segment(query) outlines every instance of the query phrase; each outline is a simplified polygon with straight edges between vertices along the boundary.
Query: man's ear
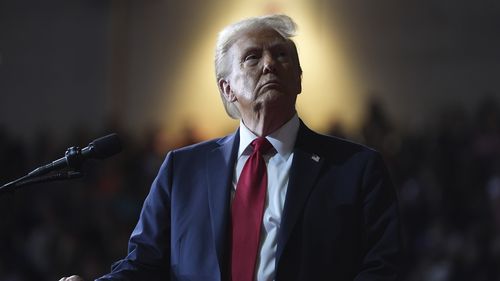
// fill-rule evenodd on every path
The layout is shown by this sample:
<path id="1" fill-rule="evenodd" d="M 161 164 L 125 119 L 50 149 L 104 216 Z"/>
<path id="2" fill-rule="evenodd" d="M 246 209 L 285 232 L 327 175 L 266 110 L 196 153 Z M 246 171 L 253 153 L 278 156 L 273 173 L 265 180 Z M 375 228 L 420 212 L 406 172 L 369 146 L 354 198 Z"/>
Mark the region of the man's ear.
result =
<path id="1" fill-rule="evenodd" d="M 236 101 L 236 97 L 232 91 L 230 86 L 229 81 L 228 81 L 224 79 L 220 79 L 218 82 L 218 84 L 219 90 L 224 97 L 228 102 L 232 102 Z"/>

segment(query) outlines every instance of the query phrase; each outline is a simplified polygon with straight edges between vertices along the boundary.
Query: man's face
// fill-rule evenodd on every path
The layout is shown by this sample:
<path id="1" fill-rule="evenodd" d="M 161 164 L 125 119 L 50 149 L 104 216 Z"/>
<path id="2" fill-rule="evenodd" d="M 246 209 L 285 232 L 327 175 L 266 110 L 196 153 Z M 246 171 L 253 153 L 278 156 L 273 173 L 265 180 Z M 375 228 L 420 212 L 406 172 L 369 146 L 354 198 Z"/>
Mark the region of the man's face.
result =
<path id="1" fill-rule="evenodd" d="M 235 103 L 243 118 L 264 112 L 270 112 L 281 117 L 290 117 L 295 111 L 296 96 L 301 92 L 301 73 L 298 62 L 295 58 L 295 52 L 291 42 L 285 39 L 272 29 L 262 29 L 248 32 L 244 34 L 233 44 L 228 53 L 228 58 L 230 73 L 226 79 L 219 82 L 219 86 L 223 89 L 226 99 Z"/>

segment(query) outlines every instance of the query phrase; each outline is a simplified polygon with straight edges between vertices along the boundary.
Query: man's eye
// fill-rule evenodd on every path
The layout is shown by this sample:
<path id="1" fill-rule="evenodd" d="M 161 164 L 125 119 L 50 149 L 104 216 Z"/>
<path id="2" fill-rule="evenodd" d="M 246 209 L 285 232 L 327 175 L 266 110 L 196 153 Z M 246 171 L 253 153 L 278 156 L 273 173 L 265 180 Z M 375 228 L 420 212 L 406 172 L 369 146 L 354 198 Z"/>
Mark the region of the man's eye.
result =
<path id="1" fill-rule="evenodd" d="M 254 54 L 249 54 L 251 55 L 247 55 L 245 58 L 245 61 L 253 60 L 258 59 L 258 56 Z"/>
<path id="2" fill-rule="evenodd" d="M 277 57 L 283 59 L 281 58 L 286 58 L 288 57 L 288 53 L 284 51 L 280 52 L 277 54 Z"/>

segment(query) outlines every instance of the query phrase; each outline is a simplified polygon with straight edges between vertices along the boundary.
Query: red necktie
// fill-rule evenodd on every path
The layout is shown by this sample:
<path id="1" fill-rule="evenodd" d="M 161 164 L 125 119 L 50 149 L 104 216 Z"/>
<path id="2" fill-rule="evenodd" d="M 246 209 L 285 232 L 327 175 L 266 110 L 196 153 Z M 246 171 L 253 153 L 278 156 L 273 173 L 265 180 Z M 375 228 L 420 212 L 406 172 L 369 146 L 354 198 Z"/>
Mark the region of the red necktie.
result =
<path id="1" fill-rule="evenodd" d="M 253 151 L 244 166 L 237 183 L 236 193 L 232 205 L 232 224 L 231 281 L 253 281 L 260 240 L 260 235 L 267 185 L 267 168 L 263 155 L 273 147 L 265 137 L 260 137 L 251 142 Z"/>

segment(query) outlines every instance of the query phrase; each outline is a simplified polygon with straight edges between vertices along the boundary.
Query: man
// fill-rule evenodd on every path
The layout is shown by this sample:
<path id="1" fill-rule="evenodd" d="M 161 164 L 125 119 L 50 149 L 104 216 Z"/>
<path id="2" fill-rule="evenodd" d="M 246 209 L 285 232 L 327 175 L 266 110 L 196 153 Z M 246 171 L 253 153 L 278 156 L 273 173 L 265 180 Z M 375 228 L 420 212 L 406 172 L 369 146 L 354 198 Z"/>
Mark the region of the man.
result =
<path id="1" fill-rule="evenodd" d="M 378 153 L 368 148 L 339 139 L 320 135 L 310 130 L 298 118 L 295 108 L 296 97 L 301 91 L 301 70 L 296 48 L 291 38 L 295 31 L 295 23 L 288 17 L 281 14 L 247 19 L 226 27 L 219 35 L 215 59 L 217 82 L 228 115 L 241 120 L 239 130 L 232 135 L 172 151 L 167 156 L 144 204 L 139 221 L 130 238 L 128 257 L 112 265 L 112 272 L 97 280 L 231 280 L 235 281 L 276 280 L 397 280 L 401 251 L 396 195 L 387 171 Z M 61 280 L 78 280 L 72 277 Z"/>

